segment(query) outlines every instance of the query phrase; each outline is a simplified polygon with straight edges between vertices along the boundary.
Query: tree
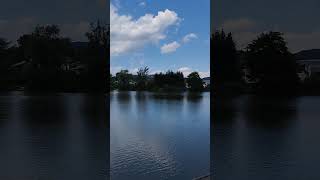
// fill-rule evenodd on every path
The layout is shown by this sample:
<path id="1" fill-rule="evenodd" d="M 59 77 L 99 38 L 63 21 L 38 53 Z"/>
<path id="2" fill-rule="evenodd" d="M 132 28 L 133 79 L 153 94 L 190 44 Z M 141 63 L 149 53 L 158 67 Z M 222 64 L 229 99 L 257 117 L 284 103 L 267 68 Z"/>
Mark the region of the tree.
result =
<path id="1" fill-rule="evenodd" d="M 11 42 L 9 42 L 5 39 L 4 38 L 0 38 L 0 51 L 2 51 L 8 49 L 8 47 L 10 43 Z"/>
<path id="2" fill-rule="evenodd" d="M 247 46 L 246 51 L 245 60 L 246 58 L 246 66 L 251 77 L 258 81 L 258 87 L 264 90 L 281 90 L 291 88 L 296 86 L 298 82 L 297 67 L 294 59 L 292 54 L 288 50 L 287 46 L 282 33 L 278 32 L 269 32 L 267 33 L 263 33 L 260 35 Z"/>
<path id="3" fill-rule="evenodd" d="M 103 24 L 99 22 L 91 24 L 89 32 L 86 33 L 86 37 L 88 38 L 89 42 L 88 52 L 86 60 L 86 63 L 88 67 L 88 72 L 87 77 L 86 84 L 91 90 L 98 91 L 106 91 L 108 82 L 109 73 L 108 72 L 110 60 L 109 59 L 109 48 L 108 44 L 109 40 L 109 26 Z"/>
<path id="4" fill-rule="evenodd" d="M 158 89 L 166 91 L 181 91 L 185 89 L 185 83 L 183 73 L 178 71 L 179 72 L 168 71 L 164 74 L 163 73 L 155 74 L 154 77 L 154 86 L 157 90 Z"/>
<path id="5" fill-rule="evenodd" d="M 65 62 L 66 58 L 72 56 L 73 50 L 70 39 L 61 37 L 60 34 L 60 28 L 56 25 L 51 25 L 41 26 L 37 25 L 31 34 L 26 34 L 22 36 L 18 39 L 19 48 L 22 53 L 25 60 L 32 64 L 31 68 L 28 74 L 30 84 L 28 86 L 29 88 L 38 90 L 41 89 L 52 90 L 59 89 L 59 86 L 61 86 L 61 78 L 62 78 L 60 73 L 61 69 L 61 65 Z"/>
<path id="6" fill-rule="evenodd" d="M 129 90 L 131 89 L 132 75 L 131 73 L 130 75 L 128 70 L 121 70 L 120 72 L 116 73 L 116 78 L 118 85 L 118 90 L 125 91 Z"/>
<path id="7" fill-rule="evenodd" d="M 217 86 L 222 86 L 226 83 L 239 81 L 241 78 L 240 70 L 240 66 L 237 60 L 237 53 L 235 43 L 230 32 L 226 35 L 222 29 L 221 31 L 217 31 L 212 34 L 211 39 L 211 62 L 213 81 L 216 87 Z"/>
<path id="8" fill-rule="evenodd" d="M 148 85 L 148 78 L 149 68 L 147 67 L 143 67 L 145 68 L 140 68 L 137 73 L 137 80 L 136 78 L 137 82 L 135 83 L 137 83 L 136 86 L 137 90 L 146 90 Z"/>
<path id="9" fill-rule="evenodd" d="M 199 72 L 194 72 L 190 73 L 187 77 L 187 83 L 189 87 L 190 92 L 191 91 L 198 92 L 203 90 L 203 82 L 198 73 Z"/>
<path id="10" fill-rule="evenodd" d="M 116 82 L 115 78 L 111 73 L 109 76 L 110 88 L 110 90 L 113 90 L 117 88 L 116 86 Z"/>

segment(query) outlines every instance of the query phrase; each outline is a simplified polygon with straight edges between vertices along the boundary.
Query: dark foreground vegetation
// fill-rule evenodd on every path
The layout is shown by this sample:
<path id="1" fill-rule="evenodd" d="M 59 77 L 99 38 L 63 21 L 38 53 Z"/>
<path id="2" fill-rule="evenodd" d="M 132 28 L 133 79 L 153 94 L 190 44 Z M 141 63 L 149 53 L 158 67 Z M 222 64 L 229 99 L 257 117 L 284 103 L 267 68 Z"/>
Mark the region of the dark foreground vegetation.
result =
<path id="1" fill-rule="evenodd" d="M 137 91 L 142 91 L 165 92 L 182 92 L 187 90 L 191 92 L 195 92 L 210 91 L 210 84 L 206 84 L 200 77 L 199 72 L 192 72 L 185 78 L 182 72 L 178 72 L 168 71 L 165 73 L 158 73 L 153 75 L 149 75 L 149 71 L 148 67 L 138 69 L 137 75 L 130 74 L 128 70 L 122 70 L 114 76 L 110 73 L 110 90 L 128 91 L 132 90 Z"/>
<path id="2" fill-rule="evenodd" d="M 215 84 L 212 86 L 214 94 L 221 93 L 251 93 L 274 94 L 285 94 L 294 95 L 304 93 L 320 93 L 320 83 L 319 79 L 307 72 L 306 67 L 298 63 L 294 54 L 289 51 L 282 33 L 278 32 L 269 32 L 260 34 L 257 38 L 247 45 L 245 49 L 241 50 L 237 50 L 231 33 L 226 34 L 223 30 L 212 33 L 211 39 L 211 62 L 212 82 Z"/>
<path id="3" fill-rule="evenodd" d="M 45 92 L 49 91 L 60 92 L 107 92 L 107 87 L 109 67 L 109 48 L 108 44 L 109 38 L 109 27 L 105 24 L 99 22 L 91 24 L 90 31 L 83 35 L 87 37 L 87 42 L 72 42 L 69 38 L 61 36 L 60 30 L 57 25 L 36 26 L 31 34 L 24 34 L 20 36 L 16 43 L 7 41 L 6 39 L 0 38 L 0 90 L 22 90 L 34 92 Z"/>

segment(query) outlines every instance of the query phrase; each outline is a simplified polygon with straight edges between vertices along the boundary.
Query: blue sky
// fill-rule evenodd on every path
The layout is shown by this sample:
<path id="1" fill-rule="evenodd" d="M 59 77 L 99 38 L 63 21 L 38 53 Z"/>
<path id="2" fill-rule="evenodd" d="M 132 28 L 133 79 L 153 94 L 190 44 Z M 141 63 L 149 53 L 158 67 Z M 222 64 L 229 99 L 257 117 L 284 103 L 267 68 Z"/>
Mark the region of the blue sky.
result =
<path id="1" fill-rule="evenodd" d="M 185 0 L 129 0 L 112 0 L 110 8 L 111 42 L 111 62 L 110 69 L 113 74 L 122 69 L 127 69 L 134 74 L 140 67 L 148 66 L 151 74 L 158 72 L 164 72 L 168 70 L 181 71 L 186 75 L 193 71 L 198 71 L 202 77 L 209 76 L 210 52 L 210 44 L 209 40 L 210 36 L 210 0 L 187 1 Z"/>

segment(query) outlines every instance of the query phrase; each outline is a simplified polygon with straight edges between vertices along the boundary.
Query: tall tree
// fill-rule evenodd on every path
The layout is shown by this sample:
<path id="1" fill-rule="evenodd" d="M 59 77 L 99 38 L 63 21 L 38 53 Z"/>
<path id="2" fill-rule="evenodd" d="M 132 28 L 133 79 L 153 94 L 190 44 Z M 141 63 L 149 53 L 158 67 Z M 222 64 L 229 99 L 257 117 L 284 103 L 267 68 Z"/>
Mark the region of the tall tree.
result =
<path id="1" fill-rule="evenodd" d="M 200 92 L 198 91 L 203 91 L 203 82 L 199 74 L 197 73 L 199 72 L 194 72 L 190 73 L 187 77 L 187 83 L 189 87 L 189 90 L 191 91 Z"/>
<path id="2" fill-rule="evenodd" d="M 26 34 L 22 36 L 18 39 L 19 48 L 22 53 L 25 60 L 29 61 L 32 65 L 29 70 L 29 84 L 28 86 L 32 89 L 41 89 L 52 90 L 59 89 L 60 84 L 61 80 L 60 71 L 61 66 L 65 61 L 67 56 L 72 56 L 73 52 L 71 42 L 68 38 L 64 38 L 60 36 L 60 28 L 56 25 L 51 25 L 41 26 L 37 25 L 31 34 Z"/>
<path id="3" fill-rule="evenodd" d="M 221 31 L 217 31 L 212 34 L 211 39 L 211 59 L 212 77 L 214 84 L 214 86 L 223 86 L 225 83 L 237 81 L 241 79 L 239 62 L 237 60 L 237 53 L 235 43 L 232 37 L 231 33 L 226 34 L 222 29 Z"/>
<path id="4" fill-rule="evenodd" d="M 103 24 L 99 22 L 91 24 L 89 32 L 85 33 L 89 41 L 89 45 L 87 62 L 88 68 L 88 74 L 86 83 L 89 89 L 96 91 L 107 91 L 107 85 L 109 81 L 109 72 L 108 74 L 110 60 L 109 57 L 109 48 L 108 44 L 109 40 L 109 27 L 107 24 Z"/>
<path id="5" fill-rule="evenodd" d="M 132 75 L 133 74 L 130 74 L 128 70 L 121 70 L 120 72 L 116 73 L 116 79 L 118 86 L 118 90 L 125 91 L 129 90 L 131 89 Z"/>
<path id="6" fill-rule="evenodd" d="M 247 46 L 245 58 L 246 58 L 246 65 L 251 77 L 258 81 L 258 84 L 261 89 L 268 90 L 274 89 L 275 90 L 287 89 L 297 85 L 298 81 L 297 70 L 297 66 L 292 54 L 289 51 L 285 41 L 282 33 L 278 32 L 274 32 L 270 32 L 261 34 Z"/>
<path id="7" fill-rule="evenodd" d="M 148 78 L 149 68 L 147 67 L 143 67 L 145 68 L 140 68 L 137 73 L 137 82 L 136 86 L 137 90 L 146 90 L 148 85 Z"/>

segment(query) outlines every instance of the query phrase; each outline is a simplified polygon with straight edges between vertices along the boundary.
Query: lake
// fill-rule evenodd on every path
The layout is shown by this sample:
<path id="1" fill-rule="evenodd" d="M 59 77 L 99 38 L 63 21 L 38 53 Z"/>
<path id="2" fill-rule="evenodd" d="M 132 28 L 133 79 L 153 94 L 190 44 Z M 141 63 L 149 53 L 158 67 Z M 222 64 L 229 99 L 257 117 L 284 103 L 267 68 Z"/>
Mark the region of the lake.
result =
<path id="1" fill-rule="evenodd" d="M 110 156 L 111 180 L 126 180 L 130 179 L 145 180 L 182 180 L 191 180 L 192 178 L 208 174 L 210 169 L 210 93 L 204 93 L 198 96 L 190 96 L 186 94 L 171 96 L 168 97 L 164 95 L 145 92 L 112 92 L 110 96 L 110 139 L 111 143 Z"/>
<path id="2" fill-rule="evenodd" d="M 108 179 L 109 157 L 109 132 L 107 120 L 108 104 L 104 95 L 98 96 L 83 94 L 41 94 L 33 95 L 20 92 L 0 93 L 0 163 L 0 179 L 9 180 L 68 180 L 72 179 L 83 180 L 104 180 Z"/>
<path id="3" fill-rule="evenodd" d="M 320 179 L 319 167 L 320 157 L 320 145 L 319 141 L 320 135 L 320 96 L 284 97 L 261 97 L 253 95 L 243 95 L 245 96 L 226 97 L 213 99 L 212 123 L 213 127 L 211 133 L 211 159 L 212 171 L 214 175 L 213 179 L 226 180 L 249 180 L 253 179 L 266 180 L 281 180 L 288 179 L 292 180 L 311 179 Z"/>

